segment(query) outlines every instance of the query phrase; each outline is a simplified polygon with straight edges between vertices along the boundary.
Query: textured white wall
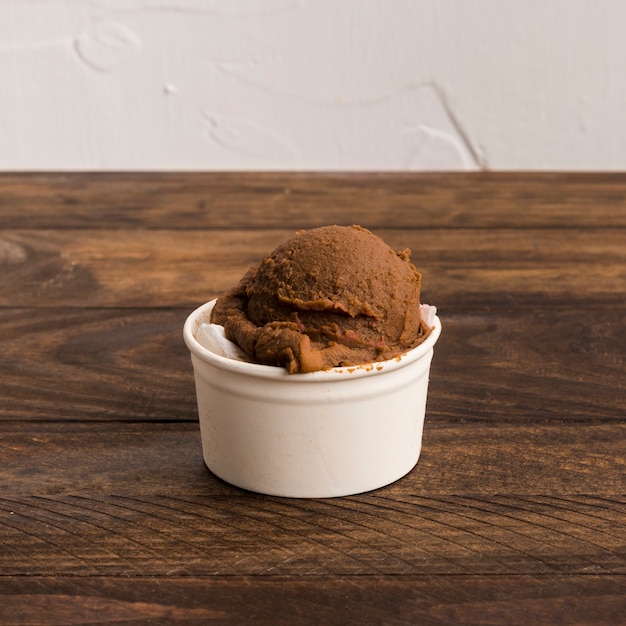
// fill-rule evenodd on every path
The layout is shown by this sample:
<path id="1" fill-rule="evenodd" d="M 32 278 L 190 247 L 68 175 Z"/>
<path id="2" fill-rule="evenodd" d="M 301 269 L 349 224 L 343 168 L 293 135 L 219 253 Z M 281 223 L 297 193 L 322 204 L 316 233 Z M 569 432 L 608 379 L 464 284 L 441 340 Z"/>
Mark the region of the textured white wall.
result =
<path id="1" fill-rule="evenodd" d="M 293 170 L 626 169 L 626 2 L 620 0 L 13 0 L 0 0 L 0 170 L 286 169 Z"/>

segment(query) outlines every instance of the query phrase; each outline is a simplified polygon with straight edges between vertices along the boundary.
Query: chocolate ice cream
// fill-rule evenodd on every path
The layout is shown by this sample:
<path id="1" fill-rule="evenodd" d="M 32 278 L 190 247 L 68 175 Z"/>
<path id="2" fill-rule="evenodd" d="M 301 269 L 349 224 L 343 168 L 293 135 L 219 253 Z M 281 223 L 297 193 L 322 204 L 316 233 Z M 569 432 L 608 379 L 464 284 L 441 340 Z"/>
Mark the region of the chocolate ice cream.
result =
<path id="1" fill-rule="evenodd" d="M 339 366 L 357 365 L 391 359 L 420 344 L 431 332 L 420 316 L 420 274 L 410 260 L 410 249 L 395 252 L 381 239 L 366 229 L 359 227 L 328 226 L 300 232 L 277 248 L 256 267 L 251 267 L 237 286 L 218 299 L 211 315 L 211 323 L 222 325 L 228 338 L 239 346 L 254 362 L 285 367 L 289 373 L 311 372 Z"/>

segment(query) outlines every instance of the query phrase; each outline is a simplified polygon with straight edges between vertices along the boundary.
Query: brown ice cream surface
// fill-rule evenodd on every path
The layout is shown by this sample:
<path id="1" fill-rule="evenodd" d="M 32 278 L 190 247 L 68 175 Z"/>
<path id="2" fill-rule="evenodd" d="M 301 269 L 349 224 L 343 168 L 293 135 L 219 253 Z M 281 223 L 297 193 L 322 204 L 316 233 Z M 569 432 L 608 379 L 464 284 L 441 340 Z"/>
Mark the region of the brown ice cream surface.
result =
<path id="1" fill-rule="evenodd" d="M 427 337 L 431 330 L 423 321 L 420 314 L 420 274 L 410 260 L 410 250 L 394 251 L 382 239 L 360 226 L 338 226 L 334 225 L 301 231 L 279 246 L 256 267 L 250 268 L 238 285 L 217 300 L 209 321 L 223 326 L 227 337 L 241 348 L 253 362 L 285 367 L 289 373 L 311 372 L 339 366 L 358 365 L 391 359 L 418 345 Z"/>

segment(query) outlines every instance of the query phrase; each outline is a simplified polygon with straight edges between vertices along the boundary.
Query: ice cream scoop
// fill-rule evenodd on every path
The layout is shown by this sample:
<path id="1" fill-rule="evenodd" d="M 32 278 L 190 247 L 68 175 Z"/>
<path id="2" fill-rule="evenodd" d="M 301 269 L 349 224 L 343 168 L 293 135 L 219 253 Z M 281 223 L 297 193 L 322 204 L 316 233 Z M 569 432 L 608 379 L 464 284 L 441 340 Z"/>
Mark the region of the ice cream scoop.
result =
<path id="1" fill-rule="evenodd" d="M 431 328 L 420 315 L 420 274 L 410 260 L 410 250 L 395 251 L 379 237 L 363 227 L 334 225 L 301 231 L 279 246 L 257 266 L 251 268 L 234 288 L 217 300 L 209 321 L 224 326 L 226 337 L 238 345 L 255 363 L 285 367 L 289 373 L 300 373 L 388 360 L 416 347 L 430 334 Z"/>

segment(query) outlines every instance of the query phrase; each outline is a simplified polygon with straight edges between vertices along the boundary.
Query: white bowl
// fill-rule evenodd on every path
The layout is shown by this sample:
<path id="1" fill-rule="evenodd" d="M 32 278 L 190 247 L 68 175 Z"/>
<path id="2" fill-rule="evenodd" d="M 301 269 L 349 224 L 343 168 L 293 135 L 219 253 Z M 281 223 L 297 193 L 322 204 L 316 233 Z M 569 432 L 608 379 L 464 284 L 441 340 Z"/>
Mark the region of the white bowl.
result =
<path id="1" fill-rule="evenodd" d="M 207 350 L 197 339 L 199 328 L 209 320 L 214 300 L 196 309 L 186 320 L 183 331 L 185 342 L 190 351 L 194 371 L 204 462 L 215 475 L 236 486 L 263 494 L 301 498 L 335 497 L 365 492 L 390 484 L 408 473 L 416 464 L 420 454 L 430 367 L 434 345 L 442 331 L 439 319 L 435 315 L 433 331 L 422 344 L 398 357 L 387 361 L 302 374 L 288 374 L 284 368 L 243 362 Z"/>

